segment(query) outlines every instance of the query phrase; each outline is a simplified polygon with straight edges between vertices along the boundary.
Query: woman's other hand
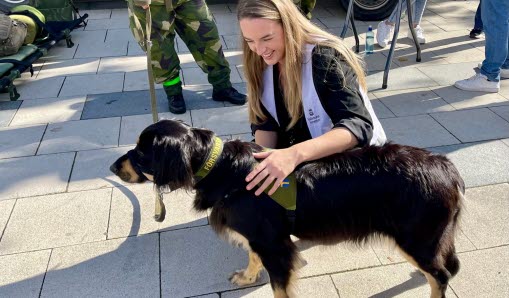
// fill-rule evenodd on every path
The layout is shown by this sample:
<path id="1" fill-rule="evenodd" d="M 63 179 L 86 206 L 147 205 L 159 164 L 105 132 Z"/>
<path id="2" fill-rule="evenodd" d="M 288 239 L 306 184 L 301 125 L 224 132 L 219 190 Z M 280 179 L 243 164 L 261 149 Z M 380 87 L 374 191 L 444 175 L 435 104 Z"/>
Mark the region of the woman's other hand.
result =
<path id="1" fill-rule="evenodd" d="M 271 195 L 277 190 L 285 178 L 293 172 L 299 163 L 298 154 L 291 146 L 290 148 L 253 153 L 253 156 L 257 159 L 263 159 L 248 175 L 246 178 L 246 182 L 248 182 L 246 189 L 251 190 L 263 181 L 260 187 L 256 190 L 255 195 L 260 195 L 264 190 L 268 190 L 268 194 Z M 273 181 L 274 183 L 270 191 L 268 188 Z"/>

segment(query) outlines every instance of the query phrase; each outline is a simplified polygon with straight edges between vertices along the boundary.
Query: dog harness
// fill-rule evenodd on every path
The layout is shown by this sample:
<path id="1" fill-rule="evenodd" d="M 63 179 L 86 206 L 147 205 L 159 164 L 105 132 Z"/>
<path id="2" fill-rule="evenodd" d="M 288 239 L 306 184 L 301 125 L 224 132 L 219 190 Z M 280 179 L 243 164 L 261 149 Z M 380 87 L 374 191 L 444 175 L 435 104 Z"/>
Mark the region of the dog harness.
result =
<path id="1" fill-rule="evenodd" d="M 288 177 L 284 179 L 274 194 L 269 195 L 274 201 L 287 210 L 295 211 L 296 209 L 297 185 L 294 173 L 291 173 Z M 204 162 L 196 173 L 195 178 L 196 182 L 200 181 L 208 175 L 215 165 L 223 149 L 223 143 L 221 139 L 216 136 L 213 141 L 212 149 L 209 152 Z M 264 192 L 268 195 L 268 191 L 273 187 L 274 181 Z M 264 148 L 263 150 L 267 151 L 271 149 Z M 260 184 L 261 185 L 263 183 L 264 179 Z"/>

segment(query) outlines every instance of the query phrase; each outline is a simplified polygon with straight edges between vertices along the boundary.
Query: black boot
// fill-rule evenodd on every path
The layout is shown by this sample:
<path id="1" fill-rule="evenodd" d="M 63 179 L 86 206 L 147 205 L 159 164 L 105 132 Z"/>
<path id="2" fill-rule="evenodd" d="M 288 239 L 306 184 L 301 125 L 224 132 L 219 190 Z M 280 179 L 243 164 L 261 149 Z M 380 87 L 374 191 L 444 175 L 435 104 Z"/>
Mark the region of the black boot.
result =
<path id="1" fill-rule="evenodd" d="M 482 35 L 482 30 L 480 29 L 475 29 L 475 28 L 471 30 L 469 36 L 471 38 L 480 38 L 481 33 Z"/>
<path id="2" fill-rule="evenodd" d="M 171 113 L 178 114 L 182 114 L 186 112 L 186 105 L 182 94 L 181 93 L 179 94 L 170 96 L 168 95 L 167 97 L 169 105 L 169 109 Z"/>
<path id="3" fill-rule="evenodd" d="M 246 95 L 239 93 L 236 89 L 232 87 L 228 87 L 220 90 L 213 90 L 212 99 L 215 101 L 227 101 L 233 104 L 240 105 L 241 105 L 245 104 L 246 100 Z"/>

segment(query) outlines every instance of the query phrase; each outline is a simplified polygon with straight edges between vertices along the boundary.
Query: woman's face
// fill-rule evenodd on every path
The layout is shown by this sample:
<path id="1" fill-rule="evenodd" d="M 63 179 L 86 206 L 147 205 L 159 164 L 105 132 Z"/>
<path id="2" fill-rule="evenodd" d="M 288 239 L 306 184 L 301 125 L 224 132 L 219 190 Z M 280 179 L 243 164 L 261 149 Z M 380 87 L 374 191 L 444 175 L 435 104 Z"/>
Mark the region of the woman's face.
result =
<path id="1" fill-rule="evenodd" d="M 285 49 L 284 34 L 282 25 L 277 21 L 260 18 L 245 18 L 240 21 L 240 27 L 244 39 L 247 43 L 252 51 L 261 56 L 268 65 L 273 65 L 283 62 L 285 55 Z"/>

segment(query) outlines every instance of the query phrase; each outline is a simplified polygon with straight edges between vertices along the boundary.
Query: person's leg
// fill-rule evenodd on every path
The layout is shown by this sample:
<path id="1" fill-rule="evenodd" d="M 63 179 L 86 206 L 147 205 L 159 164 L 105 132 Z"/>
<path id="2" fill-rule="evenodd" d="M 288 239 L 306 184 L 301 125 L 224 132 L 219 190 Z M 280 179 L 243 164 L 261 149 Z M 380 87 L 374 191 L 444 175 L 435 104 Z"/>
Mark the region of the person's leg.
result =
<path id="1" fill-rule="evenodd" d="M 204 0 L 192 1 L 184 2 L 175 9 L 177 15 L 176 20 L 176 31 L 182 39 L 189 49 L 199 67 L 208 75 L 208 79 L 210 84 L 224 88 L 231 86 L 230 79 L 230 70 L 228 62 L 225 57 L 223 51 L 217 28 Z"/>
<path id="2" fill-rule="evenodd" d="M 498 92 L 500 88 L 501 67 L 508 64 L 507 62 L 509 30 L 509 1 L 487 0 L 482 0 L 482 20 L 486 39 L 485 54 L 485 59 L 483 62 L 479 73 L 466 80 L 457 81 L 454 85 L 460 89 L 469 91 Z"/>
<path id="3" fill-rule="evenodd" d="M 499 81 L 500 77 L 500 69 L 507 62 L 508 48 L 509 24 L 509 1 L 483 0 L 482 2 L 482 21 L 483 23 L 486 41 L 485 52 L 485 59 L 480 70 L 481 74 L 485 75 L 490 81 Z"/>
<path id="4" fill-rule="evenodd" d="M 152 20 L 151 37 L 152 45 L 151 49 L 152 63 L 152 67 L 156 83 L 161 83 L 173 79 L 178 76 L 180 68 L 180 62 L 177 54 L 175 50 L 175 38 L 174 21 L 175 15 L 167 12 L 164 6 L 151 5 L 151 12 Z M 145 52 L 146 50 L 145 40 L 146 16 L 146 11 L 141 7 L 133 5 L 128 10 L 130 22 L 130 27 L 135 39 L 140 45 Z"/>
<path id="5" fill-rule="evenodd" d="M 230 79 L 230 71 L 229 64 L 225 57 L 222 49 L 222 45 L 216 25 L 213 20 L 208 8 L 204 0 L 184 1 L 182 4 L 175 8 L 176 16 L 176 21 L 175 29 L 191 52 L 197 64 L 204 72 L 208 74 L 208 81 L 213 87 L 213 99 L 219 101 L 228 101 L 235 104 L 244 104 L 246 100 L 246 96 L 237 92 L 232 86 Z"/>
<path id="6" fill-rule="evenodd" d="M 427 0 L 415 0 L 413 10 L 414 15 L 413 24 L 414 28 L 420 24 L 425 8 Z"/>
<path id="7" fill-rule="evenodd" d="M 507 53 L 506 59 L 501 68 L 500 77 L 505 79 L 509 79 L 509 52 Z M 508 39 L 508 49 L 509 47 L 509 37 Z"/>
<path id="8" fill-rule="evenodd" d="M 481 15 L 481 0 L 476 11 L 475 17 L 474 20 L 474 28 L 470 31 L 469 36 L 471 38 L 478 38 L 481 34 L 483 30 L 483 25 Z"/>
<path id="9" fill-rule="evenodd" d="M 169 106 L 169 110 L 173 113 L 180 114 L 186 111 L 185 101 L 182 96 L 182 84 L 179 77 L 180 69 L 180 62 L 177 54 L 175 50 L 175 13 L 167 11 L 165 6 L 159 5 L 151 5 L 150 10 L 152 19 L 151 38 L 152 44 L 151 48 L 152 68 L 155 83 L 162 83 L 167 96 Z M 145 52 L 146 50 L 145 40 L 146 18 L 146 11 L 140 7 L 133 5 L 129 1 L 129 9 L 130 27 L 135 38 Z"/>

